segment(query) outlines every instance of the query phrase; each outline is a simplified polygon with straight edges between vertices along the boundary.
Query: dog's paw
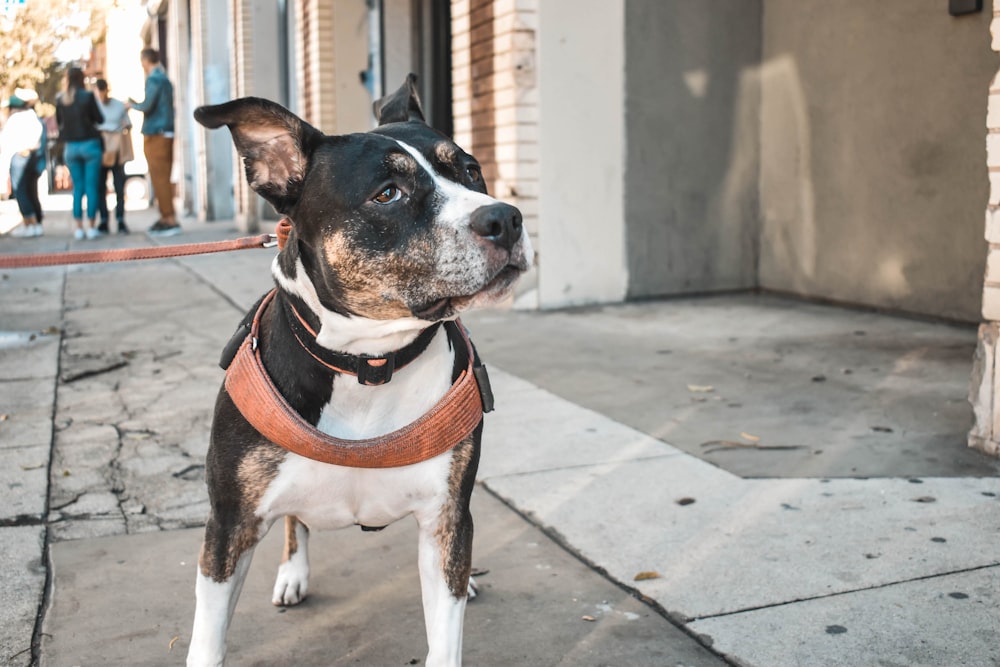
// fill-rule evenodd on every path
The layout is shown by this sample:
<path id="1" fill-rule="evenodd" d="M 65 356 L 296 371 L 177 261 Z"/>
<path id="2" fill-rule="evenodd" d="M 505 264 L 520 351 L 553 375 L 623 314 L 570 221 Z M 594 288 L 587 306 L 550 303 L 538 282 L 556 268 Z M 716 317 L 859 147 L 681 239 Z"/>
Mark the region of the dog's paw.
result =
<path id="1" fill-rule="evenodd" d="M 300 603 L 306 598 L 308 590 L 308 580 L 309 572 L 308 565 L 297 559 L 293 558 L 283 563 L 279 567 L 272 595 L 272 603 L 277 606 L 292 606 Z"/>

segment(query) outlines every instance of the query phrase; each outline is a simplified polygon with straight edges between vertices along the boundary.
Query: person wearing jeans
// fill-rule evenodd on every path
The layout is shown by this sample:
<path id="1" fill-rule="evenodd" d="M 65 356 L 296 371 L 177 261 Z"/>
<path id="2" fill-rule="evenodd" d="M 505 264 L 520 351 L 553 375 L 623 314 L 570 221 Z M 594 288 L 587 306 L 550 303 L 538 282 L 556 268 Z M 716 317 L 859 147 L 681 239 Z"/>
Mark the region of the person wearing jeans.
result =
<path id="1" fill-rule="evenodd" d="M 173 162 L 174 120 L 173 86 L 160 63 L 159 53 L 153 49 L 144 49 L 139 56 L 146 76 L 143 102 L 138 102 L 129 98 L 128 107 L 142 112 L 144 116 L 141 131 L 144 141 L 144 153 L 148 166 L 154 194 L 161 217 L 147 232 L 152 236 L 172 236 L 180 233 L 181 229 L 176 219 L 173 198 L 173 186 L 170 180 Z"/>
<path id="2" fill-rule="evenodd" d="M 70 172 L 73 188 L 72 213 L 76 227 L 73 234 L 77 240 L 97 238 L 100 234 L 95 225 L 98 208 L 100 170 L 103 152 L 103 144 L 97 127 L 104 119 L 94 95 L 85 89 L 83 71 L 77 67 L 71 67 L 67 73 L 66 90 L 56 98 L 56 113 L 60 137 L 65 143 L 64 160 Z M 86 209 L 89 225 L 85 231 L 83 223 L 83 197 L 87 198 Z"/>

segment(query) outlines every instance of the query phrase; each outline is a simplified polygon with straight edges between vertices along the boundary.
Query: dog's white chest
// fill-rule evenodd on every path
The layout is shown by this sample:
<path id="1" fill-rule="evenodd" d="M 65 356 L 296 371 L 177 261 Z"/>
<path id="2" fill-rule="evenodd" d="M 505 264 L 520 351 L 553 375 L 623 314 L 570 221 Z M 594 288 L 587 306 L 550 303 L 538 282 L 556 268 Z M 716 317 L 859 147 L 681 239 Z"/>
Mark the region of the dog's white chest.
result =
<path id="1" fill-rule="evenodd" d="M 412 466 L 384 469 L 356 469 L 320 463 L 292 454 L 282 464 L 278 475 L 269 487 L 262 501 L 258 512 L 267 523 L 281 515 L 294 514 L 312 529 L 329 530 L 355 525 L 378 527 L 387 525 L 406 515 L 440 507 L 446 501 L 451 454 L 446 453 L 433 459 Z"/>
<path id="2" fill-rule="evenodd" d="M 295 514 L 313 529 L 335 529 L 357 524 L 375 527 L 384 526 L 408 514 L 441 506 L 449 492 L 450 452 L 411 466 L 380 469 L 350 468 L 322 463 L 289 453 L 261 500 L 257 513 L 267 523 L 281 515 Z M 316 428 L 335 437 L 355 440 L 383 435 L 410 424 L 432 408 L 449 389 L 452 360 L 446 337 L 440 334 L 419 358 L 393 376 L 390 383 L 377 387 L 362 386 L 352 376 L 338 376 L 334 383 L 332 398 L 323 410 Z"/>

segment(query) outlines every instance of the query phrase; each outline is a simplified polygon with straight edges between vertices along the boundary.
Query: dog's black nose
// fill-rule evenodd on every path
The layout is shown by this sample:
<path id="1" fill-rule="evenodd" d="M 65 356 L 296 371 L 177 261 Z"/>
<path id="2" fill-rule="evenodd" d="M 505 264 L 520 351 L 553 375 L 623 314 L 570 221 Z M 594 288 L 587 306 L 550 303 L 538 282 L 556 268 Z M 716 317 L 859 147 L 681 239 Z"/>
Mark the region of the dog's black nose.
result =
<path id="1" fill-rule="evenodd" d="M 522 229 L 522 214 L 516 207 L 499 202 L 478 208 L 472 213 L 470 224 L 472 230 L 478 235 L 509 251 L 521 237 Z"/>

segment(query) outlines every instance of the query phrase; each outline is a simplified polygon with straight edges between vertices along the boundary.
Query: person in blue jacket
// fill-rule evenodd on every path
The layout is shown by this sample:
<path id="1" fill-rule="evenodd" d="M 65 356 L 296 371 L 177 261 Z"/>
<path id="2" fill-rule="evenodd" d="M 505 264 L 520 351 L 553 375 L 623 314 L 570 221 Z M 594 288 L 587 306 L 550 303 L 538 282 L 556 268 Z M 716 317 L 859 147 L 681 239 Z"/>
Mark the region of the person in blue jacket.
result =
<path id="1" fill-rule="evenodd" d="M 152 236 L 172 236 L 180 233 L 181 229 L 176 219 L 171 174 L 173 163 L 174 139 L 174 95 L 173 86 L 160 62 L 159 52 L 153 49 L 144 49 L 139 56 L 146 76 L 143 102 L 139 102 L 129 97 L 128 106 L 142 112 L 144 116 L 141 131 L 143 136 L 144 154 L 147 162 L 154 195 L 160 212 L 160 218 L 147 232 Z"/>

